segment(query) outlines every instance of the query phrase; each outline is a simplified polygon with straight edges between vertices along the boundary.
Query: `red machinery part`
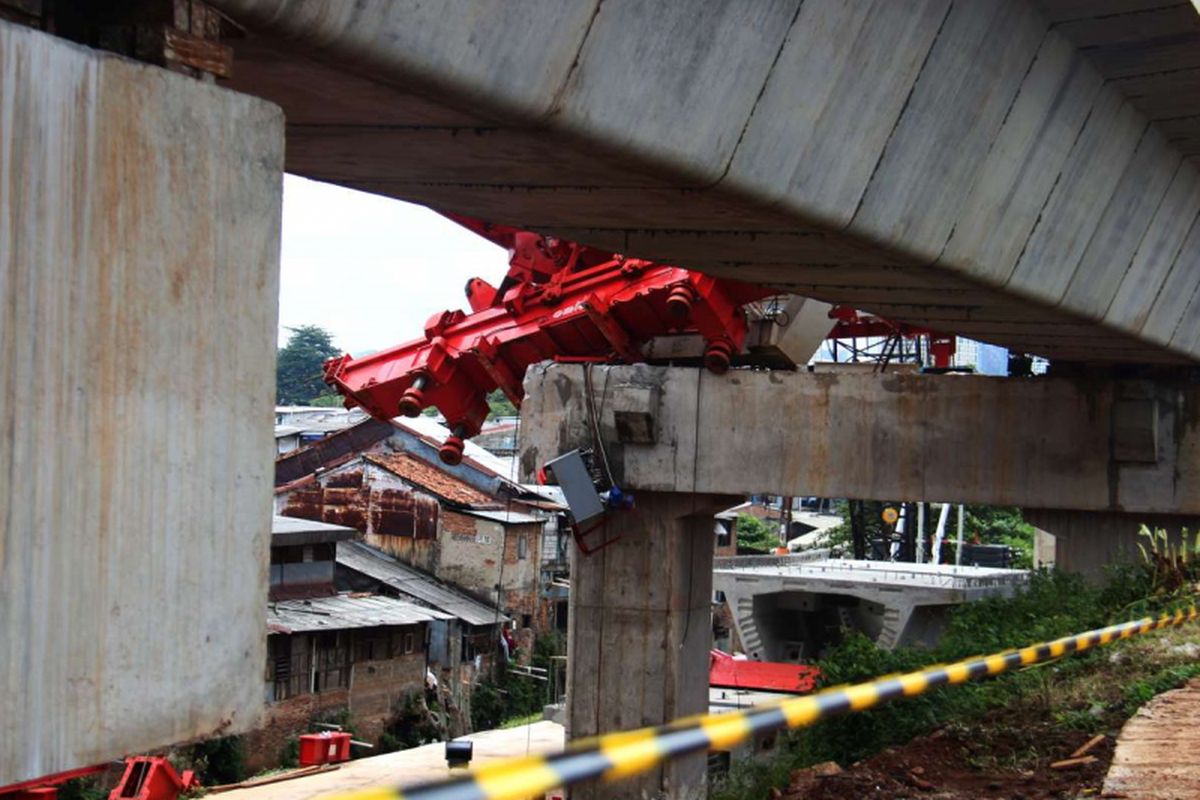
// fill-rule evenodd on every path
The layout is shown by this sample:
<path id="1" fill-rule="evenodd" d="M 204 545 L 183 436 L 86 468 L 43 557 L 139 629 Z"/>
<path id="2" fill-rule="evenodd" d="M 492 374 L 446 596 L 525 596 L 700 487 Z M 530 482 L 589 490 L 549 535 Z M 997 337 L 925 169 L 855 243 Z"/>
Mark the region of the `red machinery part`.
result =
<path id="1" fill-rule="evenodd" d="M 808 693 L 814 690 L 821 674 L 819 668 L 799 664 L 775 662 L 765 662 L 740 659 L 718 650 L 710 652 L 710 675 L 709 682 L 711 687 L 739 689 L 796 694 Z"/>
<path id="2" fill-rule="evenodd" d="M 543 360 L 641 362 L 641 344 L 670 332 L 699 334 L 706 343 L 704 362 L 712 372 L 723 373 L 743 346 L 748 328 L 743 305 L 776 293 L 772 290 L 617 255 L 533 233 L 457 218 L 460 223 L 510 250 L 510 270 L 496 289 L 478 278 L 470 280 L 466 290 L 472 313 L 446 311 L 429 318 L 423 338 L 358 359 L 345 355 L 325 363 L 325 380 L 345 397 L 347 407 L 360 406 L 377 419 L 416 415 L 429 405 L 438 407 L 453 434 L 440 449 L 441 460 L 452 465 L 461 461 L 465 439 L 477 434 L 488 412 L 487 394 L 499 387 L 515 405 L 521 404 L 523 375 L 529 366 Z"/>
<path id="3" fill-rule="evenodd" d="M 748 327 L 743 305 L 777 294 L 774 290 L 611 253 L 518 229 L 450 215 L 451 220 L 509 250 L 509 271 L 497 288 L 476 277 L 467 283 L 466 294 L 472 312 L 444 311 L 429 318 L 422 338 L 359 359 L 346 355 L 326 361 L 323 379 L 344 397 L 347 408 L 358 406 L 384 422 L 398 415 L 414 417 L 432 405 L 440 411 L 452 433 L 438 452 L 444 463 L 460 464 L 466 439 L 477 434 L 489 411 L 486 396 L 498 387 L 518 407 L 523 397 L 522 380 L 528 366 L 549 359 L 572 362 L 642 362 L 642 345 L 656 336 L 672 333 L 700 334 L 704 341 L 703 363 L 712 373 L 723 374 L 744 346 Z M 834 307 L 829 316 L 837 320 L 829 338 L 929 336 L 936 367 L 949 367 L 954 338 L 857 312 L 850 307 Z"/>
<path id="4" fill-rule="evenodd" d="M 179 795 L 199 786 L 199 782 L 190 769 L 179 774 L 165 757 L 139 756 L 126 759 L 126 767 L 122 779 L 109 795 L 109 800 L 175 800 Z"/>

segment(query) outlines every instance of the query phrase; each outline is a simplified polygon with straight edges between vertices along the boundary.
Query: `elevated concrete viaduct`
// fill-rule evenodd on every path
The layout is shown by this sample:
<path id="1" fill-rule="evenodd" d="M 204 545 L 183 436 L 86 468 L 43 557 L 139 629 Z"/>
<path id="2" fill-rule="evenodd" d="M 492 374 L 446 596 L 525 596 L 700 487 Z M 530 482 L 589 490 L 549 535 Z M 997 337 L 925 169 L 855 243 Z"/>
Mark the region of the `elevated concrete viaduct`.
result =
<path id="1" fill-rule="evenodd" d="M 546 461 L 572 449 L 602 450 L 615 483 L 638 498 L 634 510 L 613 512 L 599 538 L 622 537 L 593 556 L 573 553 L 567 734 L 576 737 L 619 728 L 636 716 L 666 721 L 661 700 L 647 704 L 645 686 L 653 681 L 679 710 L 703 704 L 703 663 L 676 657 L 690 646 L 685 631 L 708 626 L 708 610 L 687 602 L 712 587 L 711 524 L 700 517 L 716 495 L 840 496 L 1018 505 L 1029 510 L 1031 521 L 1059 536 L 1058 567 L 1099 575 L 1104 564 L 1130 557 L 1139 524 L 1196 530 L 1200 507 L 1200 387 L 1188 382 L 1047 378 L 999 378 L 947 375 L 735 371 L 720 377 L 694 369 L 645 366 L 594 366 L 589 389 L 583 365 L 543 365 L 528 371 L 522 415 L 521 470 L 531 478 Z M 884 620 L 881 642 L 920 634 L 909 630 L 914 603 L 931 602 L 931 621 L 942 607 L 915 581 L 908 598 L 900 580 L 857 607 Z M 772 578 L 722 571 L 719 588 L 738 603 L 738 629 L 752 639 L 760 603 L 748 583 Z M 676 790 L 699 781 L 700 767 L 678 766 L 643 780 Z M 784 603 L 804 603 L 814 590 L 798 574 L 775 580 Z M 843 588 L 828 591 L 864 599 L 851 568 L 863 562 L 820 562 L 822 570 L 844 565 Z M 612 688 L 613 672 L 625 673 L 624 692 Z M 650 662 L 665 674 L 649 678 L 642 670 Z"/>
<path id="2" fill-rule="evenodd" d="M 648 2 L 633 0 L 464 0 L 428 4 L 412 0 L 212 0 L 250 31 L 236 46 L 234 87 L 276 101 L 287 114 L 287 169 L 303 175 L 565 236 L 624 252 L 754 281 L 1062 360 L 1191 363 L 1200 355 L 1200 226 L 1200 180 L 1194 158 L 1200 151 L 1200 28 L 1191 4 L 1166 0 L 912 0 L 775 0 Z"/>

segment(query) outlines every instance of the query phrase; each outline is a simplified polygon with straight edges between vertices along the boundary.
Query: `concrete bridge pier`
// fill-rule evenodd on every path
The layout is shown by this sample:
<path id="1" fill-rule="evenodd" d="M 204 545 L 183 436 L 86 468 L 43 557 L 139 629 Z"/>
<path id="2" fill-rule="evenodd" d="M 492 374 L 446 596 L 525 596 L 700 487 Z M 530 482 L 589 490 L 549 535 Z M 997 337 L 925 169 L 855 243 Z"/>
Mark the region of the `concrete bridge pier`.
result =
<path id="1" fill-rule="evenodd" d="M 611 513 L 605 530 L 588 537 L 590 547 L 608 539 L 613 542 L 588 556 L 576 548 L 572 554 L 566 726 L 569 741 L 601 733 L 661 724 L 682 716 L 703 712 L 707 708 L 714 539 L 712 517 L 729 499 L 710 495 L 646 492 L 637 494 L 635 509 Z M 617 784 L 599 784 L 572 789 L 574 800 L 669 797 L 682 800 L 705 797 L 705 755 L 701 753 Z"/>
<path id="2" fill-rule="evenodd" d="M 1177 547 L 1186 532 L 1190 542 L 1194 545 L 1196 532 L 1200 530 L 1200 516 L 1194 515 L 1080 511 L 1060 509 L 1025 509 L 1024 516 L 1029 523 L 1054 537 L 1054 562 L 1057 569 L 1083 574 L 1093 581 L 1102 581 L 1111 565 L 1139 563 L 1142 559 L 1138 543 L 1150 550 L 1150 543 L 1138 535 L 1141 526 L 1166 530 L 1171 544 Z"/>

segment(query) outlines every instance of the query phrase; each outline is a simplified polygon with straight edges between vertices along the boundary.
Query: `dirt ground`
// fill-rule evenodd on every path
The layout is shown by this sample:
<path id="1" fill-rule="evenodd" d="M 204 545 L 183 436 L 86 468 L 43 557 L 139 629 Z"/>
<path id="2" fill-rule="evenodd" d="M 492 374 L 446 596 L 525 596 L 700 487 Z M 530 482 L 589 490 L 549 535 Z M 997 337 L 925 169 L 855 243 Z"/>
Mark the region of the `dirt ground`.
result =
<path id="1" fill-rule="evenodd" d="M 1065 758 L 1091 738 L 1088 734 L 1028 720 L 1021 727 L 1012 719 L 997 719 L 994 726 L 981 726 L 972 732 L 945 729 L 884 751 L 843 771 L 830 764 L 793 772 L 791 784 L 779 797 L 789 800 L 856 800 L 860 798 L 944 800 L 1040 800 L 1044 798 L 1098 797 L 1115 748 L 1111 735 L 1088 751 L 1097 761 L 1067 769 L 1050 769 L 1051 763 Z M 977 735 L 986 735 L 986 741 L 980 741 Z"/>

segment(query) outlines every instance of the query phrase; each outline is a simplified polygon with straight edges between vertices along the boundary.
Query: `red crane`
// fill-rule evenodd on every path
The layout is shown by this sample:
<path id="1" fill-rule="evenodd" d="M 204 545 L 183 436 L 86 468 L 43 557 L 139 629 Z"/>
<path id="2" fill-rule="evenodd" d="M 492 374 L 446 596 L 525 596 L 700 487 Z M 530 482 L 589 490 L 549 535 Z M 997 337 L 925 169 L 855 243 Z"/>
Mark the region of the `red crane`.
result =
<path id="1" fill-rule="evenodd" d="M 477 434 L 489 410 L 486 395 L 498 387 L 517 406 L 523 397 L 522 380 L 527 367 L 542 360 L 633 363 L 644 360 L 640 348 L 651 338 L 667 333 L 696 333 L 705 339 L 704 363 L 712 372 L 723 373 L 741 350 L 748 330 L 743 305 L 778 293 L 760 286 L 715 278 L 676 267 L 633 258 L 505 226 L 452 217 L 458 223 L 510 251 L 509 271 L 497 288 L 476 277 L 468 282 L 466 292 L 472 314 L 457 310 L 437 313 L 426 322 L 424 337 L 358 359 L 345 355 L 325 363 L 325 380 L 346 398 L 347 407 L 360 406 L 377 419 L 417 415 L 426 407 L 437 406 L 452 433 L 440 450 L 442 460 L 452 465 L 461 461 L 464 439 Z"/>
<path id="2" fill-rule="evenodd" d="M 433 405 L 443 414 L 451 434 L 439 451 L 442 461 L 452 465 L 461 461 L 465 439 L 477 434 L 488 413 L 487 395 L 498 387 L 518 407 L 523 397 L 522 380 L 527 367 L 540 361 L 634 363 L 644 360 L 642 346 L 663 334 L 697 334 L 704 340 L 703 364 L 714 373 L 723 373 L 744 347 L 748 328 L 744 305 L 778 294 L 775 290 L 616 254 L 549 236 L 448 214 L 448 218 L 509 251 L 509 270 L 498 287 L 474 277 L 465 287 L 471 314 L 458 310 L 436 313 L 426 323 L 423 337 L 361 358 L 346 355 L 326 361 L 324 380 L 344 396 L 346 407 L 360 406 L 378 420 L 387 420 L 399 415 L 414 417 Z M 929 336 L 936 366 L 948 366 L 954 339 L 840 307 L 831 310 L 831 338 Z"/>

